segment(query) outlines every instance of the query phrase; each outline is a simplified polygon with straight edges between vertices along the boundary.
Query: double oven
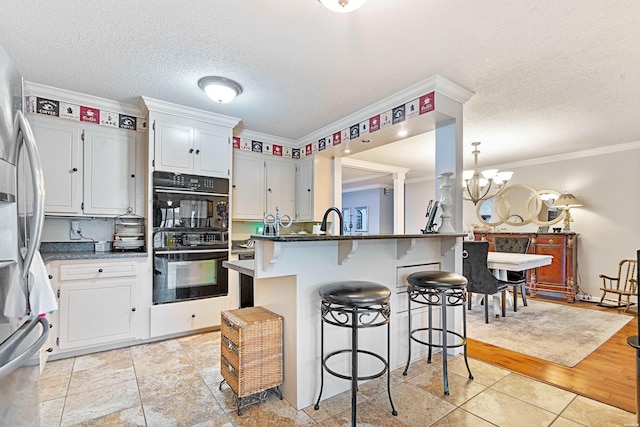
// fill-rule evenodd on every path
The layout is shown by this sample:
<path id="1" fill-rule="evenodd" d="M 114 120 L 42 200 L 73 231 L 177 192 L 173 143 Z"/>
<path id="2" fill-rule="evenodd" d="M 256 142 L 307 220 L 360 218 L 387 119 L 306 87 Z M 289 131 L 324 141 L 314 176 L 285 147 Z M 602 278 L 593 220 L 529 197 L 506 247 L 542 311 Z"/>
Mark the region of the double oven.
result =
<path id="1" fill-rule="evenodd" d="M 228 270 L 222 266 L 222 262 L 228 259 L 230 245 L 228 232 L 229 222 L 229 179 L 154 171 L 153 178 L 153 305 L 196 299 L 228 295 Z"/>

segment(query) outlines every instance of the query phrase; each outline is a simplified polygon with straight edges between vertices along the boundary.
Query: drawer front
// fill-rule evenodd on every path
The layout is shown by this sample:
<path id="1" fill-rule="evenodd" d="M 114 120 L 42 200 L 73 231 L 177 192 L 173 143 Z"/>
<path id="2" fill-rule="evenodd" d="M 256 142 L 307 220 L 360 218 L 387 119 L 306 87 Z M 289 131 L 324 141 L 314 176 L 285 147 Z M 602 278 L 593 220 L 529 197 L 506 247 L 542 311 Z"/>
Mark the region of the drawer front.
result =
<path id="1" fill-rule="evenodd" d="M 220 370 L 221 375 L 227 382 L 234 392 L 239 396 L 239 378 L 238 370 L 227 360 L 223 357 L 221 357 Z M 242 395 L 238 397 L 243 397 Z"/>
<path id="2" fill-rule="evenodd" d="M 566 236 L 560 234 L 556 235 L 541 235 L 537 237 L 536 241 L 536 245 L 565 245 L 566 241 Z"/>
<path id="3" fill-rule="evenodd" d="M 228 297 L 217 297 L 166 304 L 155 305 L 150 308 L 150 332 L 152 337 L 162 336 L 177 333 L 184 332 L 213 327 L 220 325 L 220 312 L 227 309 L 230 301 Z"/>
<path id="4" fill-rule="evenodd" d="M 239 348 L 237 344 L 227 337 L 223 335 L 221 338 L 221 353 L 224 359 L 231 363 L 231 364 L 236 370 L 240 367 L 239 360 Z"/>
<path id="5" fill-rule="evenodd" d="M 229 319 L 223 312 L 221 315 L 221 334 L 229 339 L 229 340 L 237 345 L 239 344 L 240 327 Z"/>
<path id="6" fill-rule="evenodd" d="M 133 262 L 123 262 L 121 263 L 100 263 L 64 264 L 60 265 L 60 280 L 80 280 L 106 278 L 134 276 L 137 274 L 137 263 Z"/>

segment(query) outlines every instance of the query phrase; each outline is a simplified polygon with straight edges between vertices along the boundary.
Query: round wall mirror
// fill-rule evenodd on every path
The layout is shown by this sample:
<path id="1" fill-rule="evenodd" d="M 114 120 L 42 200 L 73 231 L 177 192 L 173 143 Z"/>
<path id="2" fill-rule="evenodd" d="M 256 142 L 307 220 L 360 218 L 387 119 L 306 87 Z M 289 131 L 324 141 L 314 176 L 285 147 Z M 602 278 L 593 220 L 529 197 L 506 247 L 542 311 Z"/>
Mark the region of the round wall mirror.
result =
<path id="1" fill-rule="evenodd" d="M 560 221 L 564 218 L 565 210 L 552 206 L 554 201 L 560 196 L 560 193 L 554 190 L 545 189 L 537 191 L 539 192 L 542 202 L 541 209 L 535 221 L 536 224 L 543 225 L 551 225 Z"/>

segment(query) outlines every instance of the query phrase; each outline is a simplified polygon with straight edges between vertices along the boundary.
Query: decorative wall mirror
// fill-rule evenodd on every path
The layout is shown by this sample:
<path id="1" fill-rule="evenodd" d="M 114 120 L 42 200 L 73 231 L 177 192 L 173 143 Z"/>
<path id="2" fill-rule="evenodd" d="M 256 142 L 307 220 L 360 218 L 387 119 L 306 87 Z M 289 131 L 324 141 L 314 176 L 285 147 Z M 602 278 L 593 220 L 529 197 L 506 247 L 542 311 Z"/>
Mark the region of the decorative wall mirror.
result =
<path id="1" fill-rule="evenodd" d="M 554 190 L 537 190 L 531 186 L 523 184 L 517 184 L 506 187 L 492 198 L 480 202 L 477 207 L 477 215 L 484 224 L 491 226 L 496 226 L 504 223 L 513 226 L 520 226 L 533 223 L 540 225 L 551 225 L 561 220 L 565 212 L 553 207 L 551 203 L 561 194 Z"/>

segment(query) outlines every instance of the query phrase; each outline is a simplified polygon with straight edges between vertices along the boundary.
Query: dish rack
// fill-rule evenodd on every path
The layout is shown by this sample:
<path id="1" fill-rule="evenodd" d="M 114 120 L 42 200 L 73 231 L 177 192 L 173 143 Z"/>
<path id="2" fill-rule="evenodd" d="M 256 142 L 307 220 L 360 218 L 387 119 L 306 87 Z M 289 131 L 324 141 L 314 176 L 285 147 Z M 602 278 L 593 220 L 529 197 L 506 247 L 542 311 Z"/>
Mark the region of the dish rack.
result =
<path id="1" fill-rule="evenodd" d="M 145 222 L 144 218 L 133 215 L 128 215 L 115 218 L 115 228 L 113 246 L 113 250 L 130 251 L 144 251 L 145 241 Z"/>

